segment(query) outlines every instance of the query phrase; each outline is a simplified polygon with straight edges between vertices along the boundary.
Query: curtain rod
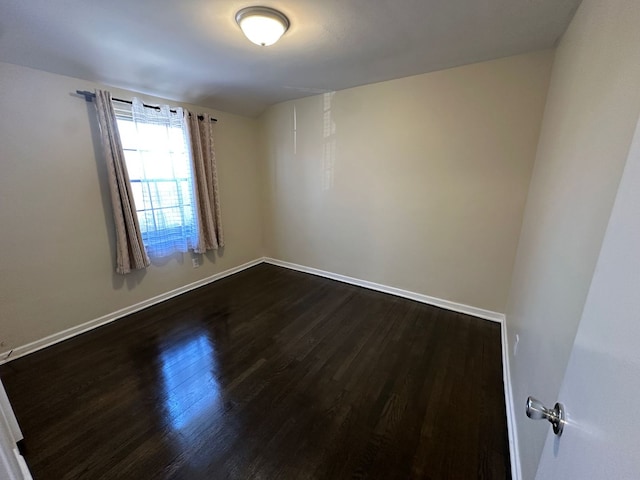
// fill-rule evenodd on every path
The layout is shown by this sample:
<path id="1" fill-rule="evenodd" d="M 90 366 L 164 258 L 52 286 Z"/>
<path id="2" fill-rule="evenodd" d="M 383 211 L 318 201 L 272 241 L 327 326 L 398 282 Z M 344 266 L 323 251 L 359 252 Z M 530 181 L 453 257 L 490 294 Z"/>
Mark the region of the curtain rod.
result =
<path id="1" fill-rule="evenodd" d="M 86 101 L 91 102 L 96 96 L 94 92 L 76 90 L 76 94 L 84 96 Z M 116 101 L 129 104 L 132 104 L 132 101 L 115 98 L 112 98 L 113 101 Z M 158 110 L 161 108 L 158 106 L 143 104 L 144 107 L 152 108 Z M 211 117 L 210 122 L 217 122 L 217 119 Z M 198 115 L 198 119 L 202 120 L 205 117 L 202 115 Z M 176 113 L 176 110 L 169 110 L 173 113 Z"/>

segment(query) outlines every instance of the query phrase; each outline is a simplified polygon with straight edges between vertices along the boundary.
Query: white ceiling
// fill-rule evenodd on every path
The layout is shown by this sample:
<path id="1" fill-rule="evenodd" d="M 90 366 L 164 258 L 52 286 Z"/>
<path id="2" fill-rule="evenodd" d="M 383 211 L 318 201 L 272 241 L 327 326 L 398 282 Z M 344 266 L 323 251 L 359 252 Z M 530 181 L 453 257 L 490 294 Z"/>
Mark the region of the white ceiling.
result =
<path id="1" fill-rule="evenodd" d="M 0 0 L 0 61 L 12 63 L 163 97 L 212 107 L 220 110 L 251 116 L 258 115 L 269 105 L 285 100 L 552 47 L 565 29 L 581 0 L 255 0 Z M 278 43 L 270 47 L 260 47 L 248 42 L 233 19 L 238 9 L 255 4 L 276 7 L 290 18 L 291 28 Z"/>

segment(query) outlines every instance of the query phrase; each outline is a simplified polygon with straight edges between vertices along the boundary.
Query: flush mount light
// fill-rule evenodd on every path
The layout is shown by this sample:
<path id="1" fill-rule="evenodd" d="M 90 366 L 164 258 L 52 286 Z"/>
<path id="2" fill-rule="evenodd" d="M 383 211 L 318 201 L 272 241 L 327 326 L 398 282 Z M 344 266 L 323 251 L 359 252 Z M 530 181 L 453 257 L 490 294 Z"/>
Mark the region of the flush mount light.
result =
<path id="1" fill-rule="evenodd" d="M 257 6 L 244 8 L 238 11 L 235 18 L 238 24 L 247 38 L 252 42 L 261 46 L 268 46 L 276 43 L 289 27 L 289 20 L 284 14 L 272 8 Z"/>

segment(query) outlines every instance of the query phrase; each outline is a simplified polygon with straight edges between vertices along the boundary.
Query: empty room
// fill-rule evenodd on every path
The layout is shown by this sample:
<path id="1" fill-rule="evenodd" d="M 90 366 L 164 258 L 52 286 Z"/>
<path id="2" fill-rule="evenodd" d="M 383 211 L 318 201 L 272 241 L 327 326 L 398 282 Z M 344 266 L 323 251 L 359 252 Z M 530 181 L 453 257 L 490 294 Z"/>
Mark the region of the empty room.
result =
<path id="1" fill-rule="evenodd" d="M 634 402 L 640 394 L 640 11 L 638 0 L 357 0 L 351 1 L 123 0 L 0 0 L 0 480 L 125 479 L 639 479 L 640 424 Z"/>

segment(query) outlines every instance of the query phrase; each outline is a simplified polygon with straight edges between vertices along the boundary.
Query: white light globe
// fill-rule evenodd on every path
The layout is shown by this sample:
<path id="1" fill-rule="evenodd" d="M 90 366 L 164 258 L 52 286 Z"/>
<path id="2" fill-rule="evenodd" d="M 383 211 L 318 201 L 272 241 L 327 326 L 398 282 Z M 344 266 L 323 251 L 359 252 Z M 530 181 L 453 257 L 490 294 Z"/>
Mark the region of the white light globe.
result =
<path id="1" fill-rule="evenodd" d="M 276 43 L 289 27 L 288 19 L 284 15 L 277 11 L 266 7 L 249 7 L 239 11 L 236 16 L 236 20 L 246 37 L 252 42 L 261 46 L 268 46 Z"/>

